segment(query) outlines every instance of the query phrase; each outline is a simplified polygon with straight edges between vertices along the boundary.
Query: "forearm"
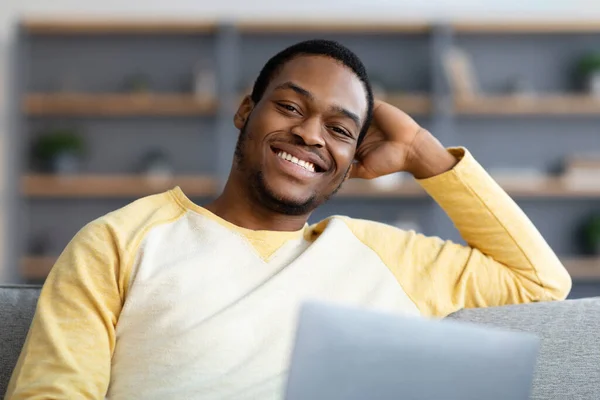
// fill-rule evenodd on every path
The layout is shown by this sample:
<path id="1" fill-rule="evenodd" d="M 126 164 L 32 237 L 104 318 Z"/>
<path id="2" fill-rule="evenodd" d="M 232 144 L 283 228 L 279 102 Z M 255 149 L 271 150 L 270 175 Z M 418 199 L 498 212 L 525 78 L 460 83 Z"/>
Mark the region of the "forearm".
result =
<path id="1" fill-rule="evenodd" d="M 570 288 L 570 278 L 559 260 L 530 220 L 518 206 L 485 171 L 465 149 L 452 149 L 448 152 L 460 161 L 450 171 L 419 181 L 424 188 L 445 211 L 454 223 L 463 238 L 469 246 L 476 249 L 512 270 L 518 278 L 529 280 L 543 288 L 549 298 L 561 298 Z"/>

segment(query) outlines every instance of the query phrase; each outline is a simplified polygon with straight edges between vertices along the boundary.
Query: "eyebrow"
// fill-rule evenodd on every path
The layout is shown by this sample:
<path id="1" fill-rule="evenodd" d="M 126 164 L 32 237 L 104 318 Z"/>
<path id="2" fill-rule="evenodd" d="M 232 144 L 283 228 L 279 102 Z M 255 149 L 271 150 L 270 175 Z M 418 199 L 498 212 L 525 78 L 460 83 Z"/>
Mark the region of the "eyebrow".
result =
<path id="1" fill-rule="evenodd" d="M 275 90 L 284 90 L 289 89 L 310 100 L 314 102 L 314 95 L 307 90 L 290 81 L 281 84 L 276 87 Z M 336 113 L 341 114 L 348 118 L 352 120 L 357 127 L 361 127 L 361 121 L 360 117 L 356 114 L 338 105 L 334 105 L 330 107 L 330 110 Z"/>

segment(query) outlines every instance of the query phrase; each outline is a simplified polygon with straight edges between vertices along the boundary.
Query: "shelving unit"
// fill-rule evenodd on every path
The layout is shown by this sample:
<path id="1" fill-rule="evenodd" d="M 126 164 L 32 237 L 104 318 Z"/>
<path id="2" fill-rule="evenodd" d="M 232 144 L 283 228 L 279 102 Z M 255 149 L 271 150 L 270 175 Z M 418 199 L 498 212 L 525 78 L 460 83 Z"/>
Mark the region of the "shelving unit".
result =
<path id="1" fill-rule="evenodd" d="M 533 179 L 517 176 L 498 178 L 498 183 L 523 206 L 578 281 L 600 281 L 598 259 L 584 258 L 571 240 L 575 225 L 589 212 L 599 209 L 600 187 L 577 187 L 555 174 L 556 166 L 564 156 L 581 151 L 600 151 L 596 118 L 600 116 L 600 100 L 573 89 L 566 76 L 567 64 L 586 49 L 593 49 L 600 33 L 600 23 L 562 22 L 473 23 L 457 22 L 441 25 L 419 22 L 404 24 L 372 22 L 352 23 L 329 21 L 302 23 L 295 21 L 248 21 L 244 22 L 86 19 L 54 20 L 27 19 L 22 22 L 18 36 L 22 69 L 17 77 L 21 107 L 19 131 L 14 135 L 22 163 L 15 171 L 16 190 L 22 195 L 22 211 L 31 221 L 12 230 L 20 237 L 18 257 L 24 277 L 42 279 L 53 262 L 53 257 L 28 257 L 28 242 L 49 224 L 48 210 L 64 211 L 76 205 L 90 213 L 88 220 L 140 197 L 179 185 L 187 195 L 200 202 L 217 195 L 227 175 L 237 134 L 231 122 L 236 105 L 268 58 L 285 46 L 304 39 L 323 37 L 341 41 L 363 58 L 370 75 L 386 88 L 385 100 L 407 112 L 447 145 L 465 145 L 484 166 L 536 167 L 548 172 L 546 178 Z M 419 185 L 411 181 L 383 191 L 364 181 L 348 181 L 330 202 L 358 214 L 367 207 L 377 207 L 376 216 L 384 222 L 398 219 L 400 213 L 427 222 L 426 231 L 451 240 L 461 241 L 448 219 L 428 198 Z M 91 143 L 110 143 L 115 153 L 96 155 L 81 175 L 59 178 L 32 171 L 27 165 L 29 144 L 44 126 L 71 124 L 80 128 Z M 477 98 L 453 97 L 445 81 L 442 53 L 454 45 L 464 48 L 472 57 L 482 92 Z M 140 154 L 161 142 L 173 156 L 174 177 L 166 181 L 151 181 L 133 171 L 132 153 Z M 211 61 L 217 75 L 218 91 L 215 96 L 198 97 L 181 87 L 198 60 Z M 144 71 L 156 84 L 155 90 L 134 94 L 121 91 L 122 77 Z M 509 95 L 502 88 L 513 76 L 525 76 L 540 91 L 531 97 Z M 80 226 L 78 222 L 65 221 L 57 227 L 55 247 L 49 253 L 56 254 Z M 69 71 L 78 78 L 75 90 L 59 91 L 52 79 Z M 531 48 L 542 49 L 540 55 L 532 56 Z M 396 202 L 399 213 L 391 210 L 390 201 Z"/>
<path id="2" fill-rule="evenodd" d="M 20 273 L 22 277 L 29 281 L 39 281 L 45 279 L 45 278 L 53 266 L 56 261 L 57 257 L 49 256 L 26 256 L 21 259 L 20 268 Z"/>
<path id="3" fill-rule="evenodd" d="M 527 115 L 558 116 L 589 116 L 600 115 L 600 98 L 584 95 L 571 95 L 558 94 L 554 95 L 544 95 L 528 97 L 514 96 L 483 96 L 471 98 L 454 98 L 454 105 L 455 112 L 460 115 L 512 116 Z"/>
<path id="4" fill-rule="evenodd" d="M 213 115 L 217 108 L 217 100 L 210 98 L 199 98 L 189 95 L 166 94 L 39 94 L 30 94 L 25 97 L 23 104 L 24 113 L 31 116 L 174 116 L 192 116 Z"/>
<path id="5" fill-rule="evenodd" d="M 22 178 L 22 195 L 32 198 L 127 198 L 148 195 L 166 190 L 179 185 L 185 193 L 193 197 L 212 197 L 218 195 L 218 178 L 208 176 L 176 176 L 169 179 L 155 181 L 146 177 L 133 175 L 129 176 L 123 175 L 104 176 L 100 175 L 78 176 L 27 175 Z M 497 182 L 511 197 L 532 199 L 539 198 L 557 199 L 566 198 L 587 198 L 596 199 L 600 198 L 600 185 L 589 187 L 577 187 L 558 177 L 552 177 L 541 179 L 524 179 L 515 177 L 510 179 L 498 178 Z M 424 190 L 414 181 L 409 181 L 383 188 L 366 180 L 353 180 L 345 183 L 335 198 L 359 198 L 366 199 L 389 198 L 401 199 L 406 198 L 422 198 L 427 196 Z"/>
<path id="6" fill-rule="evenodd" d="M 430 95 L 414 93 L 410 94 L 402 94 L 390 93 L 381 99 L 401 109 L 407 113 L 413 115 L 430 115 L 433 111 L 433 103 Z"/>
<path id="7" fill-rule="evenodd" d="M 86 198 L 90 199 L 111 198 L 122 198 L 141 197 L 165 191 L 179 185 L 187 195 L 195 197 L 213 196 L 217 189 L 217 182 L 214 178 L 199 176 L 178 176 L 170 178 L 160 179 L 137 176 L 128 176 L 124 175 L 106 176 L 97 175 L 65 177 L 48 175 L 28 175 L 23 178 L 22 185 L 22 193 L 28 197 L 49 198 Z"/>
<path id="8" fill-rule="evenodd" d="M 567 34 L 596 33 L 600 32 L 600 23 L 592 21 L 519 21 L 517 22 L 488 22 L 484 23 L 470 22 L 460 22 L 452 23 L 451 25 L 454 32 L 464 34 L 492 35 L 503 34 L 533 34 L 537 35 L 556 34 Z"/>
<path id="9" fill-rule="evenodd" d="M 184 21 L 182 20 L 166 21 L 162 19 L 158 20 L 122 20 L 118 21 L 113 18 L 105 20 L 100 18 L 78 19 L 51 19 L 53 20 L 31 18 L 22 21 L 21 26 L 27 33 L 35 35 L 116 35 L 131 34 L 154 35 L 190 35 L 215 33 L 218 27 L 217 23 L 213 21 Z"/>
<path id="10" fill-rule="evenodd" d="M 431 32 L 432 26 L 428 23 L 400 23 L 362 22 L 343 22 L 335 20 L 328 21 L 308 22 L 299 23 L 297 19 L 286 21 L 250 21 L 235 23 L 236 29 L 243 34 L 256 34 L 265 35 L 287 33 L 297 33 L 302 34 L 313 33 L 342 34 L 361 34 L 372 35 L 396 33 L 407 34 L 426 34 Z"/>

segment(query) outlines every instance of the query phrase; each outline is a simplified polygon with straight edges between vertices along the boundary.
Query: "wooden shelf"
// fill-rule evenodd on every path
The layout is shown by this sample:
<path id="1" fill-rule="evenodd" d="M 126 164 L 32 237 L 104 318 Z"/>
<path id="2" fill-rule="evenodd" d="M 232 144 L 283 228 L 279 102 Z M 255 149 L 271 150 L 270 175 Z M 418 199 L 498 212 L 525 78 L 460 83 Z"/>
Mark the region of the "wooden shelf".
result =
<path id="1" fill-rule="evenodd" d="M 415 181 L 407 181 L 389 188 L 390 189 L 381 189 L 368 180 L 350 180 L 345 182 L 341 189 L 336 193 L 335 198 L 421 198 L 427 196 L 426 192 Z"/>
<path id="2" fill-rule="evenodd" d="M 240 22 L 236 24 L 237 28 L 244 33 L 252 33 L 256 34 L 265 33 L 317 33 L 321 32 L 334 33 L 359 33 L 363 34 L 376 33 L 396 33 L 419 34 L 427 33 L 431 31 L 431 25 L 427 23 L 403 23 L 372 21 L 373 22 L 366 21 L 344 22 L 337 20 L 326 21 L 300 22 L 296 19 L 287 21 L 271 22 L 254 21 Z"/>
<path id="3" fill-rule="evenodd" d="M 517 199 L 538 198 L 571 198 L 575 199 L 584 198 L 600 198 L 600 183 L 595 187 L 578 186 L 560 177 L 549 177 L 540 179 L 512 178 L 496 178 L 496 180 L 503 189 L 512 197 Z M 352 180 L 345 183 L 336 196 L 341 197 L 370 198 L 412 198 L 427 197 L 426 193 L 417 183 L 410 181 L 385 189 L 381 189 L 367 180 Z"/>
<path id="4" fill-rule="evenodd" d="M 129 176 L 125 175 L 106 176 L 102 175 L 89 175 L 69 177 L 58 177 L 50 175 L 26 175 L 22 180 L 22 194 L 29 197 L 72 198 L 113 198 L 143 196 L 167 190 L 176 185 L 180 186 L 189 196 L 211 196 L 216 195 L 217 185 L 216 180 L 207 176 L 187 176 L 175 177 L 171 180 L 163 182 L 153 182 L 143 177 L 133 175 Z M 540 179 L 496 178 L 497 183 L 513 197 L 518 198 L 600 198 L 600 185 L 593 187 L 577 186 L 559 177 L 549 177 Z M 428 195 L 417 183 L 412 180 L 384 189 L 367 180 L 349 180 L 334 197 L 339 198 L 424 198 Z"/>
<path id="5" fill-rule="evenodd" d="M 214 20 L 165 19 L 142 19 L 62 18 L 27 18 L 20 23 L 24 31 L 30 34 L 47 35 L 131 34 L 199 34 L 216 32 L 219 22 Z M 356 20 L 352 21 L 328 20 L 319 20 L 311 22 L 300 22 L 296 19 L 275 22 L 251 20 L 234 22 L 235 26 L 243 33 L 315 33 L 323 32 L 334 33 L 401 33 L 416 34 L 429 33 L 432 29 L 432 24 L 425 22 L 401 22 Z M 480 22 L 458 21 L 450 24 L 455 32 L 469 34 L 542 34 L 565 33 L 589 33 L 600 32 L 600 23 L 596 21 L 554 21 Z"/>
<path id="6" fill-rule="evenodd" d="M 421 94 L 417 93 L 411 94 L 402 94 L 388 93 L 383 100 L 398 108 L 399 108 L 409 114 L 429 114 L 432 110 L 432 104 L 431 97 L 427 94 Z"/>
<path id="7" fill-rule="evenodd" d="M 600 280 L 600 258 L 589 257 L 587 258 L 567 258 L 563 259 L 563 264 L 570 274 L 573 280 L 578 280 L 583 281 L 588 280 Z"/>
<path id="8" fill-rule="evenodd" d="M 27 19 L 22 22 L 22 26 L 25 31 L 30 34 L 47 35 L 70 35 L 93 34 L 194 34 L 211 33 L 215 32 L 217 28 L 217 23 L 210 21 L 191 21 L 175 20 L 171 21 L 159 20 L 118 20 L 112 19 L 108 20 L 98 19 Z"/>
<path id="9" fill-rule="evenodd" d="M 536 22 L 532 21 L 525 21 L 505 23 L 501 22 L 459 22 L 452 24 L 453 30 L 458 33 L 491 34 L 500 34 L 504 33 L 509 34 L 542 34 L 565 33 L 587 33 L 600 32 L 600 23 L 596 21 L 540 21 Z"/>
<path id="10" fill-rule="evenodd" d="M 564 259 L 563 263 L 565 267 L 569 272 L 573 280 L 578 281 L 595 281 L 600 280 L 600 258 L 572 258 L 568 259 Z M 36 257 L 34 256 L 27 256 L 22 259 L 21 264 L 21 276 L 30 280 L 40 280 L 45 278 L 54 264 L 57 257 L 47 256 Z"/>
<path id="11" fill-rule="evenodd" d="M 529 178 L 507 178 L 495 177 L 495 179 L 502 188 L 511 196 L 517 198 L 600 198 L 600 183 L 594 187 L 574 184 L 561 177 Z"/>
<path id="12" fill-rule="evenodd" d="M 135 175 L 127 176 L 116 176 L 96 175 L 65 177 L 59 177 L 48 175 L 28 175 L 22 178 L 22 192 L 25 196 L 51 198 L 109 198 L 140 197 L 162 192 L 178 186 L 189 196 L 198 197 L 215 195 L 217 190 L 217 183 L 213 178 L 201 176 L 178 176 L 168 180 L 157 180 Z"/>
<path id="13" fill-rule="evenodd" d="M 457 114 L 468 115 L 488 115 L 503 116 L 528 115 L 600 115 L 600 98 L 582 95 L 545 95 L 536 97 L 498 96 L 466 98 L 458 98 L 454 99 L 454 109 Z"/>
<path id="14" fill-rule="evenodd" d="M 20 272 L 21 277 L 28 280 L 41 280 L 45 279 L 56 261 L 57 257 L 47 256 L 26 256 L 21 259 Z"/>
<path id="15" fill-rule="evenodd" d="M 68 116 L 183 116 L 206 115 L 214 114 L 217 106 L 216 100 L 211 98 L 199 99 L 190 95 L 168 94 L 30 94 L 25 97 L 23 104 L 24 112 L 32 116 L 51 116 L 55 115 Z"/>

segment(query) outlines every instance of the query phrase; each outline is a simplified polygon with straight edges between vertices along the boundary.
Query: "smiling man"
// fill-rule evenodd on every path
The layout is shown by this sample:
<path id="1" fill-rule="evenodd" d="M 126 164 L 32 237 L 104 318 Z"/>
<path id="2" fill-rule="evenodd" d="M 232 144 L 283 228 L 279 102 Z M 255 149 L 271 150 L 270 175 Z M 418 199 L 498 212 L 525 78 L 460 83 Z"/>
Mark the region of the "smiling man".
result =
<path id="1" fill-rule="evenodd" d="M 298 307 L 303 300 L 316 299 L 406 314 L 441 317 L 462 308 L 565 299 L 571 287 L 569 275 L 528 218 L 464 148 L 446 148 L 405 113 L 382 101 L 374 101 L 364 66 L 352 52 L 333 41 L 307 41 L 289 47 L 268 61 L 256 81 L 252 94 L 243 100 L 233 120 L 240 132 L 231 173 L 221 196 L 203 207 L 190 201 L 180 188 L 141 199 L 89 223 L 70 242 L 49 274 L 26 342 L 8 390 L 7 399 L 257 399 L 272 400 L 281 398 Z M 373 222 L 337 216 L 309 226 L 306 221 L 313 210 L 332 196 L 347 178 L 372 178 L 399 171 L 410 172 L 454 222 L 468 246 Z"/>

